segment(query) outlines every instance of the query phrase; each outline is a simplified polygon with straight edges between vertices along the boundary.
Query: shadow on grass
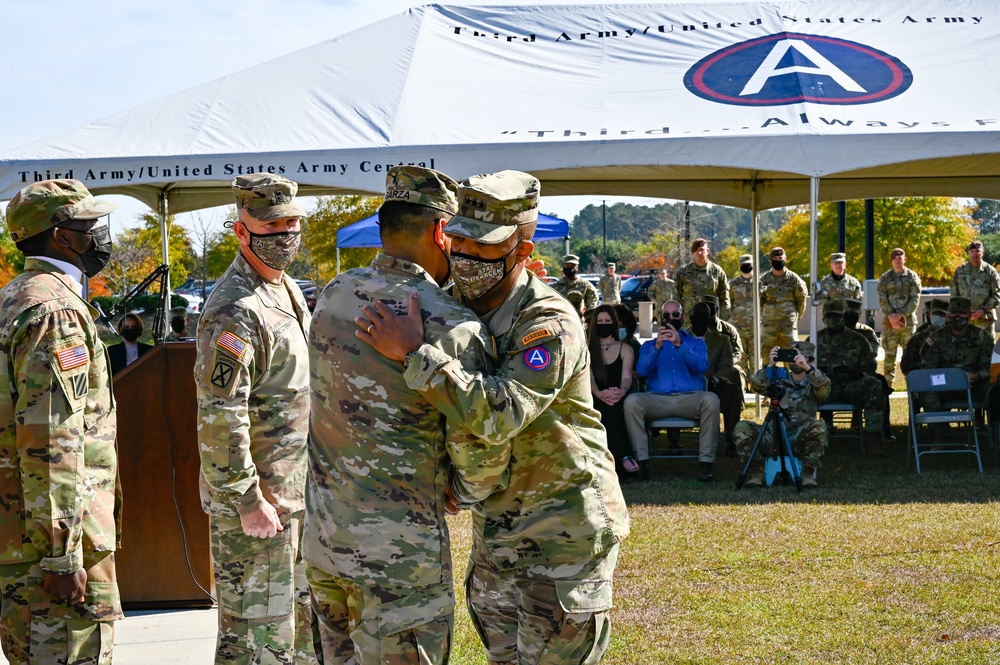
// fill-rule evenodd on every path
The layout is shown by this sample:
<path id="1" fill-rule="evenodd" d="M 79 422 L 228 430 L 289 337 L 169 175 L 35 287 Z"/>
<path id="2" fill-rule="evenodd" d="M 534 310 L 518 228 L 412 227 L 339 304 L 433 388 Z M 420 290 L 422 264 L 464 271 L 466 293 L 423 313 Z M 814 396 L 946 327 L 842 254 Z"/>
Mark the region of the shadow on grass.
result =
<path id="1" fill-rule="evenodd" d="M 736 460 L 719 456 L 715 463 L 713 483 L 698 482 L 698 461 L 690 459 L 656 459 L 650 461 L 651 481 L 622 486 L 628 504 L 663 505 L 691 504 L 714 505 L 768 504 L 774 502 L 857 504 L 942 503 L 986 503 L 1000 501 L 1000 474 L 988 449 L 982 445 L 984 473 L 979 475 L 973 455 L 930 455 L 921 458 L 922 475 L 917 475 L 913 462 L 907 463 L 905 434 L 900 427 L 896 429 L 899 440 L 885 445 L 887 458 L 862 458 L 857 446 L 845 441 L 835 441 L 827 451 L 818 475 L 819 488 L 798 492 L 793 485 L 734 489 L 742 468 Z"/>

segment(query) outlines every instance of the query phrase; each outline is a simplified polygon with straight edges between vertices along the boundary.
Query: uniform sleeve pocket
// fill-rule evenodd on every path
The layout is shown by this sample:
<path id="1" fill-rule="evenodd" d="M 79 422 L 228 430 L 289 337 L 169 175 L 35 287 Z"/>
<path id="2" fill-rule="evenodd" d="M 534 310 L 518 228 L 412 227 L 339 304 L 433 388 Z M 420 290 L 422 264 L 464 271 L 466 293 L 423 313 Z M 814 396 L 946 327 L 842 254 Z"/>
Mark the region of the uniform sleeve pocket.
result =
<path id="1" fill-rule="evenodd" d="M 446 584 L 426 588 L 397 600 L 383 603 L 379 607 L 379 638 L 385 638 L 422 625 L 449 614 L 454 611 L 454 593 L 452 585 Z"/>
<path id="2" fill-rule="evenodd" d="M 241 555 L 233 554 L 233 558 L 216 563 L 217 571 L 218 600 L 224 611 L 231 616 L 242 619 L 258 619 L 287 616 L 293 612 L 295 594 L 293 568 L 293 546 L 287 535 L 293 530 L 287 528 L 275 537 L 281 543 L 265 550 Z"/>

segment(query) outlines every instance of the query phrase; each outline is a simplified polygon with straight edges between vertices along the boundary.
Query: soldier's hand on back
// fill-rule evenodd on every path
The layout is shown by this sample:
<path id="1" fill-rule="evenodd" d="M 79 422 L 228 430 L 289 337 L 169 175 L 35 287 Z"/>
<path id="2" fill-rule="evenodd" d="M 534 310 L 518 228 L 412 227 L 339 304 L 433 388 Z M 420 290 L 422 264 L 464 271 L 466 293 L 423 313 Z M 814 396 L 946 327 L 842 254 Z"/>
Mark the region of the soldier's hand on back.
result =
<path id="1" fill-rule="evenodd" d="M 406 314 L 398 315 L 386 304 L 380 301 L 363 306 L 361 316 L 355 316 L 354 320 L 359 329 L 355 331 L 355 335 L 372 346 L 377 351 L 391 360 L 403 361 L 410 352 L 418 349 L 423 342 L 423 324 L 418 291 L 412 291 L 408 301 L 408 310 Z"/>

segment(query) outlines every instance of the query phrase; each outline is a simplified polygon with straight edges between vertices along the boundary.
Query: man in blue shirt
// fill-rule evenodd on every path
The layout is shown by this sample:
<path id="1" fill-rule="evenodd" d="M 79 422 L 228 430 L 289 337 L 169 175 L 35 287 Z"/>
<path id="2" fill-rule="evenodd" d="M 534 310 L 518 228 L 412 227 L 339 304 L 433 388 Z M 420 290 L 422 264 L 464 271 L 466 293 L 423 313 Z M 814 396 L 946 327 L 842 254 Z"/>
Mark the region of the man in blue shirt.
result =
<path id="1" fill-rule="evenodd" d="M 637 374 L 647 377 L 646 392 L 632 394 L 626 398 L 624 408 L 630 439 L 644 478 L 648 478 L 649 448 L 645 422 L 668 417 L 680 417 L 699 421 L 699 480 L 707 482 L 713 480 L 713 471 L 720 419 L 720 404 L 717 396 L 706 390 L 704 374 L 708 367 L 708 352 L 706 343 L 682 328 L 684 316 L 680 303 L 672 300 L 664 304 L 662 311 L 664 324 L 655 339 L 646 342 L 642 345 L 636 367 Z"/>

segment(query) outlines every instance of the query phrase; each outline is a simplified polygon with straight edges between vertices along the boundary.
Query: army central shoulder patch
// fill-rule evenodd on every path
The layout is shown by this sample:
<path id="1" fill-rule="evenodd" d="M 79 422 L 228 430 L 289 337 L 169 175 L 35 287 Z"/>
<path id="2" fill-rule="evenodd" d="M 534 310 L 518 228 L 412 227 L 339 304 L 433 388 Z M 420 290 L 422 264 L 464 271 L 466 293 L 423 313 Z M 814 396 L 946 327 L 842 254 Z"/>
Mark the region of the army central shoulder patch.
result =
<path id="1" fill-rule="evenodd" d="M 213 385 L 221 389 L 229 388 L 232 383 L 236 373 L 236 369 L 234 365 L 224 360 L 219 359 L 216 363 L 211 375 L 211 381 Z"/>
<path id="2" fill-rule="evenodd" d="M 521 341 L 521 344 L 526 346 L 532 342 L 544 338 L 554 336 L 546 327 L 532 332 L 524 336 Z"/>
<path id="3" fill-rule="evenodd" d="M 545 370 L 551 363 L 551 355 L 545 347 L 538 346 L 526 350 L 523 354 L 523 362 L 528 368 L 537 371 Z"/>

